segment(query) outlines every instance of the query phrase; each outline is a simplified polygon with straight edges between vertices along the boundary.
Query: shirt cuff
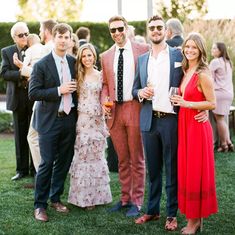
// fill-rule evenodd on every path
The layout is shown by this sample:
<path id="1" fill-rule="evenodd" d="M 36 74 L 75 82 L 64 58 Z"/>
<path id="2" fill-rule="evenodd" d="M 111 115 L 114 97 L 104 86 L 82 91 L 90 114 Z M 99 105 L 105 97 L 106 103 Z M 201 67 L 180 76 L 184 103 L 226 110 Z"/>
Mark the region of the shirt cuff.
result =
<path id="1" fill-rule="evenodd" d="M 58 96 L 61 96 L 60 87 L 57 87 L 58 92 Z"/>

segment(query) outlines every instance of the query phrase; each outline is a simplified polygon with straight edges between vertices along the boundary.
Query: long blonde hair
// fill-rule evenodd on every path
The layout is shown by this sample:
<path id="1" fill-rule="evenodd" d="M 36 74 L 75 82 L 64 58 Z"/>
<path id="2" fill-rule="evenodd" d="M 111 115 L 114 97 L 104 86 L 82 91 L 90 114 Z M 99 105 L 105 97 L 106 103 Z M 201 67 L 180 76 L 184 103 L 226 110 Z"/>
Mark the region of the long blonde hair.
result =
<path id="1" fill-rule="evenodd" d="M 182 46 L 182 55 L 183 53 L 182 68 L 185 73 L 189 67 L 189 64 L 187 59 L 184 53 L 184 51 L 187 41 L 191 40 L 194 41 L 199 51 L 198 65 L 196 71 L 198 73 L 202 72 L 203 71 L 208 71 L 208 67 L 207 56 L 205 46 L 205 42 L 201 34 L 195 32 L 191 33 L 190 33 L 185 40 Z"/>
<path id="2" fill-rule="evenodd" d="M 79 95 L 79 92 L 80 88 L 84 81 L 85 73 L 84 65 L 82 63 L 82 54 L 85 49 L 89 49 L 92 53 L 94 56 L 94 63 L 93 61 L 94 68 L 96 68 L 95 64 L 96 64 L 97 57 L 96 52 L 94 46 L 90 43 L 86 43 L 79 47 L 77 56 L 76 65 L 76 72 L 77 86 L 77 91 Z"/>

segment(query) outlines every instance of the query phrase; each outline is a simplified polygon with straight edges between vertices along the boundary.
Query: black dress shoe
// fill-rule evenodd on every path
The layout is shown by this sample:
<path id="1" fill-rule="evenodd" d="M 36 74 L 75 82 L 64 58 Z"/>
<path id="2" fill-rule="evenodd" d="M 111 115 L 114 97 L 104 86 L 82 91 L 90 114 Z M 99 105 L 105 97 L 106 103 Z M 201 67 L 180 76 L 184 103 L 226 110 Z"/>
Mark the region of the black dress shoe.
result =
<path id="1" fill-rule="evenodd" d="M 13 181 L 18 180 L 26 176 L 26 175 L 22 173 L 18 173 L 10 179 Z"/>

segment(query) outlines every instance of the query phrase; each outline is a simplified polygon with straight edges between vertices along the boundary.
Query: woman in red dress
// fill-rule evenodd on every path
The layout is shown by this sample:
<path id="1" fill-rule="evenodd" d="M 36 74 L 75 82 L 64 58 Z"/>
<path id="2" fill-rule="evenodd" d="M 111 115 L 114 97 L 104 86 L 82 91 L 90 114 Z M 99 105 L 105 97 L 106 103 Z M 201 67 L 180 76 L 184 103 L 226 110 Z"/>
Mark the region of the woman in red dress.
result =
<path id="1" fill-rule="evenodd" d="M 195 234 L 200 227 L 202 228 L 202 218 L 205 218 L 212 214 L 217 212 L 217 205 L 215 181 L 214 164 L 213 139 L 211 126 L 208 120 L 204 122 L 197 122 L 194 117 L 200 110 L 211 110 L 215 108 L 215 97 L 212 80 L 206 59 L 206 54 L 204 41 L 201 35 L 197 33 L 191 33 L 185 41 L 182 47 L 183 55 L 182 67 L 185 73 L 184 77 L 181 84 L 180 89 L 182 96 L 178 95 L 171 97 L 171 101 L 175 105 L 180 107 L 178 122 L 178 202 L 181 213 L 185 214 L 188 222 L 186 227 L 181 230 L 181 234 Z"/>

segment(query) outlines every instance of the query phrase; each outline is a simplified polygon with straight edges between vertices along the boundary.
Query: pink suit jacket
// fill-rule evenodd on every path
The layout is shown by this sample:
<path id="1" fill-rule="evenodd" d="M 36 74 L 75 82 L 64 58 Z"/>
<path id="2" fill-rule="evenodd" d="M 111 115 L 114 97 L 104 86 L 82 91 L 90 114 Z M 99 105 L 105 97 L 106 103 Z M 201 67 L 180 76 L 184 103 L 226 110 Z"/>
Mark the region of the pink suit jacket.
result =
<path id="1" fill-rule="evenodd" d="M 115 43 L 111 48 L 104 52 L 101 56 L 102 74 L 103 82 L 103 86 L 101 94 L 101 104 L 103 104 L 107 96 L 109 96 L 111 101 L 115 101 L 115 78 L 113 67 L 115 51 Z M 145 53 L 149 50 L 149 46 L 146 44 L 140 44 L 135 42 L 131 42 L 133 52 L 135 68 L 136 68 L 138 56 L 139 56 Z M 107 125 L 109 129 L 111 129 L 115 118 L 115 102 L 112 108 L 112 118 L 107 120 Z M 135 111 L 139 112 L 139 109 Z"/>

